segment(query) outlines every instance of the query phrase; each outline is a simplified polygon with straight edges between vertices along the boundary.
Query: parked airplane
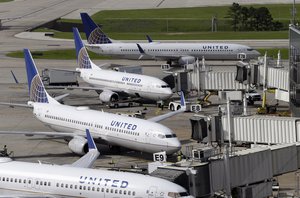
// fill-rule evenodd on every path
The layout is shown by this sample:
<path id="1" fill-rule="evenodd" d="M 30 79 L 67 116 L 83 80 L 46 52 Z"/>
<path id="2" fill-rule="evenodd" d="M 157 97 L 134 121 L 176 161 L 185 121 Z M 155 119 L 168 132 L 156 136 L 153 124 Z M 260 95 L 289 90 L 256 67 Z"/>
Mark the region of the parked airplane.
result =
<path id="1" fill-rule="evenodd" d="M 110 38 L 103 32 L 99 26 L 94 23 L 87 13 L 81 13 L 81 17 L 88 43 L 86 46 L 89 50 L 102 55 L 108 55 L 128 59 L 141 59 L 146 60 L 150 59 L 161 60 L 166 60 L 171 65 L 172 61 L 176 64 L 182 65 L 195 63 L 196 59 L 202 59 L 203 57 L 207 60 L 241 60 L 257 58 L 260 54 L 259 52 L 247 46 L 238 44 L 222 43 L 170 43 L 152 42 L 152 39 L 148 36 L 147 38 L 150 43 L 141 43 L 140 45 L 145 53 L 143 53 L 137 48 L 136 43 L 126 43 L 118 42 Z"/>
<path id="2" fill-rule="evenodd" d="M 86 127 L 90 130 L 94 138 L 113 146 L 120 146 L 135 150 L 151 153 L 166 151 L 167 154 L 171 154 L 181 149 L 181 144 L 172 130 L 156 122 L 160 121 L 177 114 L 185 111 L 186 107 L 183 92 L 181 96 L 182 109 L 145 120 L 141 119 L 108 113 L 101 111 L 91 110 L 87 107 L 76 107 L 65 105 L 59 103 L 47 93 L 41 80 L 30 52 L 28 49 L 24 49 L 24 54 L 26 65 L 30 100 L 27 105 L 22 104 L 0 103 L 6 105 L 28 107 L 33 108 L 33 113 L 36 118 L 51 128 L 60 132 L 40 132 L 40 134 L 56 136 L 68 136 L 72 138 L 68 145 L 71 150 L 78 154 L 82 154 L 86 153 L 86 146 L 87 140 L 83 137 Z M 30 135 L 37 135 L 37 132 L 6 132 L 9 133 L 18 133 Z"/>
<path id="3" fill-rule="evenodd" d="M 89 151 L 83 157 L 71 164 L 63 166 L 59 165 L 36 163 L 13 161 L 9 158 L 0 158 L 0 184 L 1 196 L 10 197 L 88 197 L 119 198 L 154 197 L 161 198 L 182 197 L 191 198 L 184 188 L 178 185 L 163 179 L 157 178 L 150 176 L 132 173 L 95 169 L 90 168 L 99 155 L 97 148 L 93 139 L 88 130 L 86 132 Z"/>
<path id="4" fill-rule="evenodd" d="M 162 101 L 168 99 L 173 95 L 172 91 L 167 83 L 157 78 L 149 76 L 144 75 L 113 71 L 107 70 L 103 70 L 99 67 L 94 64 L 90 59 L 85 47 L 84 46 L 77 28 L 73 28 L 74 39 L 76 48 L 77 61 L 79 68 L 75 69 L 80 73 L 80 77 L 86 82 L 92 85 L 94 89 L 101 90 L 99 97 L 102 102 L 107 102 L 116 101 L 120 99 L 119 95 L 130 96 L 157 101 Z"/>

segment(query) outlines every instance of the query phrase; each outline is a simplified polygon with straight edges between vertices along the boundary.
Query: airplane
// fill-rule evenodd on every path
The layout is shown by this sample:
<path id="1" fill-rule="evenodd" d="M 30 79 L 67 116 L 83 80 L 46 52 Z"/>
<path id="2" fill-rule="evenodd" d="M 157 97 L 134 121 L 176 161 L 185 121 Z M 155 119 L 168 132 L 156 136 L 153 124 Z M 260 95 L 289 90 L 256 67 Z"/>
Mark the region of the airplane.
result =
<path id="1" fill-rule="evenodd" d="M 74 39 L 75 43 L 77 58 L 77 62 L 79 67 L 75 70 L 80 73 L 80 77 L 86 82 L 93 86 L 91 89 L 95 90 L 100 91 L 99 97 L 102 102 L 110 102 L 119 101 L 120 97 L 119 95 L 136 97 L 160 102 L 169 98 L 173 95 L 172 91 L 167 83 L 157 78 L 150 76 L 138 74 L 134 74 L 130 73 L 107 70 L 102 69 L 94 64 L 90 59 L 85 47 L 84 46 L 77 28 L 73 28 Z"/>
<path id="2" fill-rule="evenodd" d="M 153 197 L 162 198 L 179 197 L 192 198 L 184 188 L 176 184 L 166 180 L 146 175 L 141 174 L 90 168 L 97 159 L 100 154 L 88 129 L 87 128 L 86 133 L 88 144 L 88 153 L 83 156 L 72 164 L 60 165 L 36 163 L 15 161 L 7 157 L 0 157 L 0 197 L 61 197 L 101 197 L 106 198 Z"/>
<path id="3" fill-rule="evenodd" d="M 182 65 L 195 63 L 197 59 L 202 59 L 203 57 L 207 60 L 247 60 L 257 58 L 260 54 L 259 52 L 250 47 L 245 45 L 226 43 L 183 43 L 185 42 L 177 43 L 171 42 L 165 43 L 157 42 L 153 42 L 151 38 L 147 36 L 148 43 L 139 43 L 145 53 L 142 53 L 137 47 L 136 43 L 125 43 L 111 39 L 100 28 L 90 17 L 87 13 L 81 13 L 81 17 L 88 43 L 86 46 L 89 50 L 102 55 L 107 55 L 119 58 L 139 60 L 166 60 L 169 65 L 173 63 Z"/>
<path id="4" fill-rule="evenodd" d="M 173 154 L 181 149 L 181 144 L 173 131 L 165 126 L 156 122 L 160 121 L 185 111 L 186 107 L 185 101 L 183 93 L 181 93 L 181 101 L 182 107 L 180 110 L 171 112 L 154 117 L 147 120 L 114 114 L 101 111 L 91 110 L 87 107 L 75 107 L 61 104 L 48 94 L 42 82 L 31 54 L 28 49 L 24 49 L 24 53 L 27 75 L 30 99 L 27 104 L 0 103 L 4 105 L 26 107 L 33 109 L 33 114 L 37 119 L 57 132 L 37 132 L 13 131 L 1 132 L 1 134 L 14 134 L 39 135 L 70 137 L 71 139 L 67 146 L 75 153 L 80 154 L 86 153 L 87 140 L 83 137 L 85 129 L 88 128 L 96 139 L 101 143 L 106 143 L 112 146 L 118 146 L 149 153 L 154 153 L 164 151 L 168 154 Z"/>

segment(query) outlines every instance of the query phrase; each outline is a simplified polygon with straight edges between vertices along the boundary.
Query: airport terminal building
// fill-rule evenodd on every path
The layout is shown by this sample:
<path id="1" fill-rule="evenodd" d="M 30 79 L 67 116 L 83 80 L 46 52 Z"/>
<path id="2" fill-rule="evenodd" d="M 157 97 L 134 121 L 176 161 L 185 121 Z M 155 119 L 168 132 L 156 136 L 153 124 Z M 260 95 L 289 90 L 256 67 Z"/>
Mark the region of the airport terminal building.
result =
<path id="1" fill-rule="evenodd" d="M 300 32 L 299 28 L 292 25 L 290 25 L 289 32 L 289 53 L 290 73 L 290 107 L 292 114 L 293 117 L 300 117 Z"/>

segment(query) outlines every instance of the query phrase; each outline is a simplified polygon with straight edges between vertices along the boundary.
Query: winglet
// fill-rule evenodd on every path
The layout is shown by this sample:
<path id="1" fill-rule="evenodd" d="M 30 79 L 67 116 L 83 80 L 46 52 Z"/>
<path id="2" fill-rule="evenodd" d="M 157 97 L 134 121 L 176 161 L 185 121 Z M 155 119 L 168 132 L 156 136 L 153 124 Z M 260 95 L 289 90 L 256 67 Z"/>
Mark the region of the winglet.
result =
<path id="1" fill-rule="evenodd" d="M 139 51 L 141 54 L 145 54 L 145 52 L 143 48 L 138 44 L 137 43 L 137 48 L 138 46 Z"/>
<path id="2" fill-rule="evenodd" d="M 16 77 L 13 71 L 11 69 L 11 73 L 16 84 L 19 84 L 19 82 Z"/>
<path id="3" fill-rule="evenodd" d="M 186 109 L 186 104 L 184 94 L 182 90 L 181 92 L 180 101 L 181 105 L 181 109 L 187 110 Z"/>
<path id="4" fill-rule="evenodd" d="M 86 135 L 88 143 L 88 146 L 89 150 L 93 149 L 97 149 L 97 148 L 93 139 L 90 133 L 89 129 L 86 129 Z"/>
<path id="5" fill-rule="evenodd" d="M 88 153 L 87 153 L 79 159 L 70 165 L 71 166 L 75 167 L 88 168 L 92 167 L 93 164 L 97 159 L 100 154 L 96 146 L 92 136 L 91 135 L 88 128 L 87 130 L 86 128 L 86 136 L 88 144 L 89 149 Z"/>
<path id="6" fill-rule="evenodd" d="M 112 40 L 107 36 L 105 34 L 101 29 L 90 17 L 87 13 L 80 13 L 82 21 L 84 28 L 85 33 L 89 44 L 107 44 L 112 43 Z"/>
<path id="7" fill-rule="evenodd" d="M 138 59 L 138 60 L 142 59 L 145 54 L 145 52 L 142 47 L 138 44 L 137 45 L 137 46 L 139 50 L 139 51 L 141 54 Z"/>
<path id="8" fill-rule="evenodd" d="M 146 35 L 146 37 L 149 43 L 152 43 L 153 41 L 149 35 Z"/>

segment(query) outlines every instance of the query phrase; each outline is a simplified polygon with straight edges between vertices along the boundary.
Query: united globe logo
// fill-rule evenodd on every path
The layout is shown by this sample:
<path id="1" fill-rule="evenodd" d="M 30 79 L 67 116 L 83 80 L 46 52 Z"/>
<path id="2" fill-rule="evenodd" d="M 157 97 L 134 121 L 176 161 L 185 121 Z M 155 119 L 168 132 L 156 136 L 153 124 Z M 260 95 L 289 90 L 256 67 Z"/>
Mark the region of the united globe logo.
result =
<path id="1" fill-rule="evenodd" d="M 102 32 L 100 28 L 96 28 L 96 29 L 92 31 L 88 39 L 88 43 L 93 44 L 104 44 L 111 43 L 111 42 L 107 36 Z"/>
<path id="2" fill-rule="evenodd" d="M 78 61 L 79 67 L 85 69 L 89 69 L 91 68 L 91 64 L 89 60 L 89 57 L 85 48 L 84 47 L 80 49 L 78 57 Z"/>
<path id="3" fill-rule="evenodd" d="M 38 75 L 36 75 L 32 80 L 30 90 L 30 100 L 34 102 L 47 103 L 48 103 L 48 101 L 47 94 L 46 94 L 44 86 L 40 79 Z"/>

